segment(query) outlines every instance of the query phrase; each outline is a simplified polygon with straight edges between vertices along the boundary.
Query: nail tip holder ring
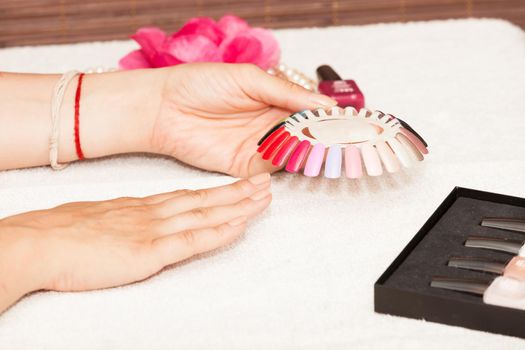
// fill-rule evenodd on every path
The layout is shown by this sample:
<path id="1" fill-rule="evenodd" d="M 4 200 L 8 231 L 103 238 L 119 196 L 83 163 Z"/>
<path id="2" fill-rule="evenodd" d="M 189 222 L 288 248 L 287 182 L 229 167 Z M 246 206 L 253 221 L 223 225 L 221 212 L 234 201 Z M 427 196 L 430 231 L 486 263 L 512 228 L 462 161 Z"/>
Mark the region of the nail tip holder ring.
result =
<path id="1" fill-rule="evenodd" d="M 297 112 L 282 120 L 268 131 L 258 143 L 257 151 L 263 155 L 263 159 L 271 161 L 274 166 L 284 166 L 287 171 L 297 174 L 303 167 L 305 176 L 318 176 L 323 165 L 325 169 L 324 176 L 328 178 L 339 178 L 344 164 L 345 174 L 348 178 L 360 178 L 365 172 L 370 176 L 380 176 L 385 172 L 392 173 L 397 172 L 403 167 L 410 167 L 415 163 L 423 160 L 428 151 L 426 141 L 405 122 L 389 114 L 364 108 L 357 112 L 353 107 L 334 107 L 329 111 L 321 109 Z"/>

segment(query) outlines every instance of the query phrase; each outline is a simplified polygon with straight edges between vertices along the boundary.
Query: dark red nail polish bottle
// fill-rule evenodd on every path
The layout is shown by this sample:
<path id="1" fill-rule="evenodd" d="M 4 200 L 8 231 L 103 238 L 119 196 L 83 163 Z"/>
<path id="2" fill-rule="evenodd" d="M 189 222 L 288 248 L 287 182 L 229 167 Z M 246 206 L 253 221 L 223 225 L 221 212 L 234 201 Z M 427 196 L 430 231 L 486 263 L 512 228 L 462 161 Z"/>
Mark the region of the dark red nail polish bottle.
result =
<path id="1" fill-rule="evenodd" d="M 322 65 L 317 68 L 317 75 L 319 80 L 318 89 L 319 92 L 335 99 L 340 107 L 352 106 L 358 110 L 364 107 L 365 102 L 364 100 L 364 96 L 354 80 L 342 80 L 340 76 L 328 65 Z"/>

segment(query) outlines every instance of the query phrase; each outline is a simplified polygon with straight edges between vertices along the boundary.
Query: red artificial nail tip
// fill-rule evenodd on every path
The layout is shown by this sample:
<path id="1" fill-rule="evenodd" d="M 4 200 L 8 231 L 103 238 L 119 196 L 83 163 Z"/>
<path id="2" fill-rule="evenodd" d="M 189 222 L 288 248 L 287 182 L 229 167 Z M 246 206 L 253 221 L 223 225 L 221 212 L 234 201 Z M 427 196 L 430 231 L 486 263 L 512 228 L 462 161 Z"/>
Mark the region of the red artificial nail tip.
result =
<path id="1" fill-rule="evenodd" d="M 292 136 L 294 137 L 289 138 L 285 144 L 281 148 L 276 155 L 272 162 L 273 166 L 281 167 L 294 149 L 298 142 L 298 138 L 296 136 Z"/>
<path id="2" fill-rule="evenodd" d="M 281 127 L 274 132 L 268 137 L 266 138 L 262 144 L 258 147 L 257 152 L 261 153 L 262 152 L 284 131 L 284 127 Z"/>
<path id="3" fill-rule="evenodd" d="M 282 133 L 281 133 L 273 143 L 271 143 L 263 154 L 263 159 L 266 160 L 270 159 L 271 157 L 275 152 L 285 141 L 290 135 L 290 133 L 286 131 Z"/>

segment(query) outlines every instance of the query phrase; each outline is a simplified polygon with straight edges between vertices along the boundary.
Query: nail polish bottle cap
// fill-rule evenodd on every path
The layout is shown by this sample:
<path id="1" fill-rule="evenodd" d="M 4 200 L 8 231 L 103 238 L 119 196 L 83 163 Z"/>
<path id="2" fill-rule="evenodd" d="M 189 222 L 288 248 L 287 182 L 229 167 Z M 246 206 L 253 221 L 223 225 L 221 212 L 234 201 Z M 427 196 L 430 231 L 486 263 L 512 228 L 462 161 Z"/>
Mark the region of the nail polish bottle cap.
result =
<path id="1" fill-rule="evenodd" d="M 319 81 L 327 81 L 342 80 L 341 78 L 330 66 L 326 65 L 322 65 L 317 68 L 316 73 L 317 71 L 317 76 Z"/>

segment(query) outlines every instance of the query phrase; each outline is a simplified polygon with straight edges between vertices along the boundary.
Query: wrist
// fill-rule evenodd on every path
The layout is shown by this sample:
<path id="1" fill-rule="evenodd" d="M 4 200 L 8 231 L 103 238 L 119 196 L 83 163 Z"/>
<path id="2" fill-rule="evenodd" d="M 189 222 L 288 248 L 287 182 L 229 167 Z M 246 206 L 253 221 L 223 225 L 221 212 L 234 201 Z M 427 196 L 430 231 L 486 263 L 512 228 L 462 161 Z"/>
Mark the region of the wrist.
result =
<path id="1" fill-rule="evenodd" d="M 30 237 L 23 232 L 19 228 L 7 226 L 0 219 L 0 313 L 18 300 L 26 294 L 43 288 L 44 284 L 44 277 L 41 273 L 42 263 L 37 261 L 33 242 Z"/>
<path id="2" fill-rule="evenodd" d="M 156 69 L 140 70 L 85 75 L 81 91 L 79 121 L 80 141 L 85 157 L 92 158 L 130 152 L 152 152 L 151 141 L 151 134 L 161 100 L 165 77 L 165 71 Z M 19 168 L 49 164 L 49 147 L 51 132 L 51 100 L 53 96 L 53 90 L 61 75 L 0 73 L 0 169 Z M 63 163 L 77 160 L 74 132 L 75 97 L 78 81 L 78 77 L 71 80 L 67 86 L 60 110 L 60 117 L 58 145 L 58 162 Z"/>
<path id="3" fill-rule="evenodd" d="M 79 133 L 81 147 L 86 158 L 96 158 L 116 154 L 136 152 L 152 152 L 151 135 L 157 112 L 160 103 L 163 80 L 158 70 L 152 69 L 84 75 L 81 89 L 79 119 Z M 59 160 L 64 162 L 78 159 L 75 148 L 74 123 L 75 93 L 77 89 L 78 79 L 74 79 L 68 87 L 61 110 L 61 128 L 59 152 Z"/>

